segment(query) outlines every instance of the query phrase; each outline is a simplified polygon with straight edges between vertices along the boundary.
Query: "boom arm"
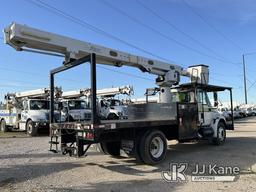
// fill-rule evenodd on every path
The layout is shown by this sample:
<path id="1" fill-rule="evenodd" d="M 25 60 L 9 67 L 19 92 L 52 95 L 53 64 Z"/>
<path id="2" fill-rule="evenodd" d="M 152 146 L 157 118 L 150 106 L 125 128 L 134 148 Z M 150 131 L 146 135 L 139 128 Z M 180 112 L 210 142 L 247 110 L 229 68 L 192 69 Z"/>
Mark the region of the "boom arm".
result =
<path id="1" fill-rule="evenodd" d="M 18 51 L 26 50 L 27 51 L 37 52 L 45 54 L 57 55 L 61 54 L 65 59 L 64 65 L 75 59 L 79 59 L 92 53 L 96 53 L 96 58 L 97 62 L 102 64 L 120 67 L 124 65 L 134 67 L 139 69 L 143 72 L 146 72 L 157 75 L 156 84 L 162 88 L 160 94 L 161 102 L 167 102 L 170 98 L 170 86 L 179 83 L 181 75 L 190 77 L 192 82 L 197 82 L 207 84 L 208 82 L 208 68 L 202 65 L 191 67 L 187 70 L 185 70 L 180 66 L 173 64 L 134 55 L 124 52 L 94 44 L 51 33 L 43 31 L 23 25 L 13 23 L 4 29 L 5 43 L 10 45 Z"/>
<path id="2" fill-rule="evenodd" d="M 131 86 L 123 86 L 119 87 L 109 88 L 98 90 L 97 91 L 97 96 L 105 97 L 114 96 L 118 94 L 120 94 L 129 95 L 129 96 L 133 94 L 133 87 Z"/>
<path id="3" fill-rule="evenodd" d="M 39 98 L 37 97 L 43 98 L 47 98 L 49 96 L 49 92 L 50 92 L 49 88 L 42 88 L 44 89 L 39 89 L 27 91 L 16 93 L 15 92 L 15 97 L 18 99 L 27 97 L 32 98 Z"/>
<path id="4" fill-rule="evenodd" d="M 118 94 L 122 94 L 131 95 L 133 94 L 133 87 L 131 86 L 122 86 L 120 87 L 108 88 L 97 90 L 97 96 L 106 97 L 110 96 L 114 96 Z M 87 97 L 91 94 L 91 90 L 89 88 L 87 89 L 79 89 L 79 90 L 63 92 L 62 94 L 62 98 L 66 99 L 77 98 L 84 96 L 88 96 Z"/>
<path id="5" fill-rule="evenodd" d="M 61 54 L 65 57 L 65 62 L 67 63 L 73 59 L 78 59 L 91 53 L 96 53 L 98 63 L 115 66 L 119 67 L 123 65 L 139 68 L 142 72 L 148 72 L 156 75 L 166 77 L 158 80 L 170 84 L 175 83 L 179 81 L 179 76 L 182 71 L 182 67 L 176 65 L 139 56 L 134 55 L 120 51 L 90 43 L 81 41 L 63 36 L 43 31 L 29 27 L 25 25 L 21 25 L 16 23 L 11 24 L 11 25 L 4 29 L 5 42 L 17 50 L 17 51 L 28 50 L 27 48 L 35 50 L 44 51 Z"/>

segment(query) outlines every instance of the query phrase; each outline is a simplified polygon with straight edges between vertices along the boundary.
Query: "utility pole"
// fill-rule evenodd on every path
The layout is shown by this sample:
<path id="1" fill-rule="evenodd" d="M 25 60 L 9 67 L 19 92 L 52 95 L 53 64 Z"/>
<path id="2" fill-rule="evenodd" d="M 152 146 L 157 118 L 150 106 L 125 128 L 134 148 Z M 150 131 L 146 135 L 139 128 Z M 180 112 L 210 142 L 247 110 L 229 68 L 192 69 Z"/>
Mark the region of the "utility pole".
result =
<path id="1" fill-rule="evenodd" d="M 245 100 L 245 104 L 247 104 L 247 93 L 246 78 L 246 74 L 245 59 L 245 54 L 242 55 L 243 63 L 243 69 L 244 83 L 244 88 Z"/>

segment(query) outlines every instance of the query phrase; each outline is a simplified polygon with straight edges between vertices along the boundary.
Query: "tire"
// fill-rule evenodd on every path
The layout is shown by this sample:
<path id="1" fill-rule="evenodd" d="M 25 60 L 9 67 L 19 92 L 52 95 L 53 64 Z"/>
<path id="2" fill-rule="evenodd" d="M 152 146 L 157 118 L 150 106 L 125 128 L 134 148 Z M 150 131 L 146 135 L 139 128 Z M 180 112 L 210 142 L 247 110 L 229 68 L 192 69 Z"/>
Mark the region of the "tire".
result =
<path id="1" fill-rule="evenodd" d="M 144 164 L 144 161 L 142 160 L 139 148 L 140 148 L 140 142 L 143 135 L 143 134 L 142 130 L 141 132 L 137 132 L 136 135 L 136 137 L 134 141 L 134 146 L 133 150 L 128 152 L 124 151 L 128 156 L 129 157 L 134 158 L 136 159 L 136 163 L 140 164 Z"/>
<path id="2" fill-rule="evenodd" d="M 114 156 L 120 156 L 120 151 L 121 145 L 119 141 L 115 142 L 101 142 L 100 144 L 102 152 L 109 155 Z"/>
<path id="3" fill-rule="evenodd" d="M 120 118 L 116 115 L 117 114 L 112 113 L 110 114 L 109 114 L 107 119 L 110 120 L 116 120 Z"/>
<path id="4" fill-rule="evenodd" d="M 37 134 L 37 129 L 34 125 L 34 122 L 32 120 L 28 120 L 26 124 L 26 126 L 27 134 L 31 136 L 36 136 Z"/>
<path id="5" fill-rule="evenodd" d="M 3 119 L 2 118 L 0 125 L 0 130 L 4 132 L 7 132 L 8 131 L 8 127 L 6 125 L 6 121 Z"/>
<path id="6" fill-rule="evenodd" d="M 75 121 L 72 116 L 68 116 L 66 119 L 66 122 L 75 122 Z"/>
<path id="7" fill-rule="evenodd" d="M 216 145 L 221 145 L 225 143 L 226 137 L 226 128 L 224 123 L 223 122 L 219 122 L 218 124 L 217 131 L 217 137 L 212 139 L 213 144 Z"/>
<path id="8" fill-rule="evenodd" d="M 157 164 L 164 160 L 167 152 L 167 143 L 165 135 L 160 131 L 158 130 L 152 130 L 147 132 L 146 132 L 141 139 L 139 151 L 140 151 L 140 156 L 144 163 L 151 165 Z"/>

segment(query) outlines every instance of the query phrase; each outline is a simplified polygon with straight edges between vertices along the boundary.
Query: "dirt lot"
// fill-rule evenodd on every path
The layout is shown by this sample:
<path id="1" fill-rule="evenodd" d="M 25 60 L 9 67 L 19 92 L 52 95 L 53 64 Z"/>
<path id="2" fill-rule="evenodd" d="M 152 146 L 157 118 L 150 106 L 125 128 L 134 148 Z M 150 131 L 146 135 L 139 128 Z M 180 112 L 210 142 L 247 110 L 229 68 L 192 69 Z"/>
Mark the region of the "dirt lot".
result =
<path id="1" fill-rule="evenodd" d="M 128 191 L 233 191 L 256 191 L 256 116 L 236 121 L 235 131 L 229 131 L 227 135 L 228 138 L 224 146 L 213 146 L 205 142 L 197 142 L 178 144 L 174 142 L 169 142 L 169 148 L 166 160 L 158 166 L 137 165 L 134 159 L 125 157 L 115 158 L 101 154 L 92 149 L 89 152 L 87 157 L 77 158 L 55 154 L 48 152 L 48 144 L 49 138 L 46 136 L 31 138 L 27 137 L 24 133 L 12 133 L 6 134 L 0 133 L 0 191 L 95 191 L 107 191 L 111 192 Z M 240 169 L 240 176 L 236 182 L 196 182 L 170 183 L 165 182 L 161 176 L 161 172 L 169 170 L 169 163 L 179 163 L 181 162 L 188 162 L 190 170 L 196 163 L 203 164 L 216 164 L 219 166 L 227 165 L 238 166 Z"/>

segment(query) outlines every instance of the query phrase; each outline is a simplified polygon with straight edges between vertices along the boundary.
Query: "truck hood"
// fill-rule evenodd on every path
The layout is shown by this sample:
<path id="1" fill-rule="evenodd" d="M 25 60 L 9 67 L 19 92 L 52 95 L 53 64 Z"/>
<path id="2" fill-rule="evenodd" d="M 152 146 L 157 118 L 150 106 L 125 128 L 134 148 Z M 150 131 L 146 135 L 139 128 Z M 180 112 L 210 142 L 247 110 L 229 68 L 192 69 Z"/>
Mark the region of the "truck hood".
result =
<path id="1" fill-rule="evenodd" d="M 125 116 L 126 114 L 127 116 L 127 106 L 123 105 L 124 106 L 111 106 L 110 108 L 110 112 L 115 113 L 120 113 Z"/>
<path id="2" fill-rule="evenodd" d="M 24 116 L 27 116 L 27 118 L 31 118 L 34 121 L 48 121 L 49 119 L 49 110 L 29 110 L 28 113 L 24 113 Z"/>

